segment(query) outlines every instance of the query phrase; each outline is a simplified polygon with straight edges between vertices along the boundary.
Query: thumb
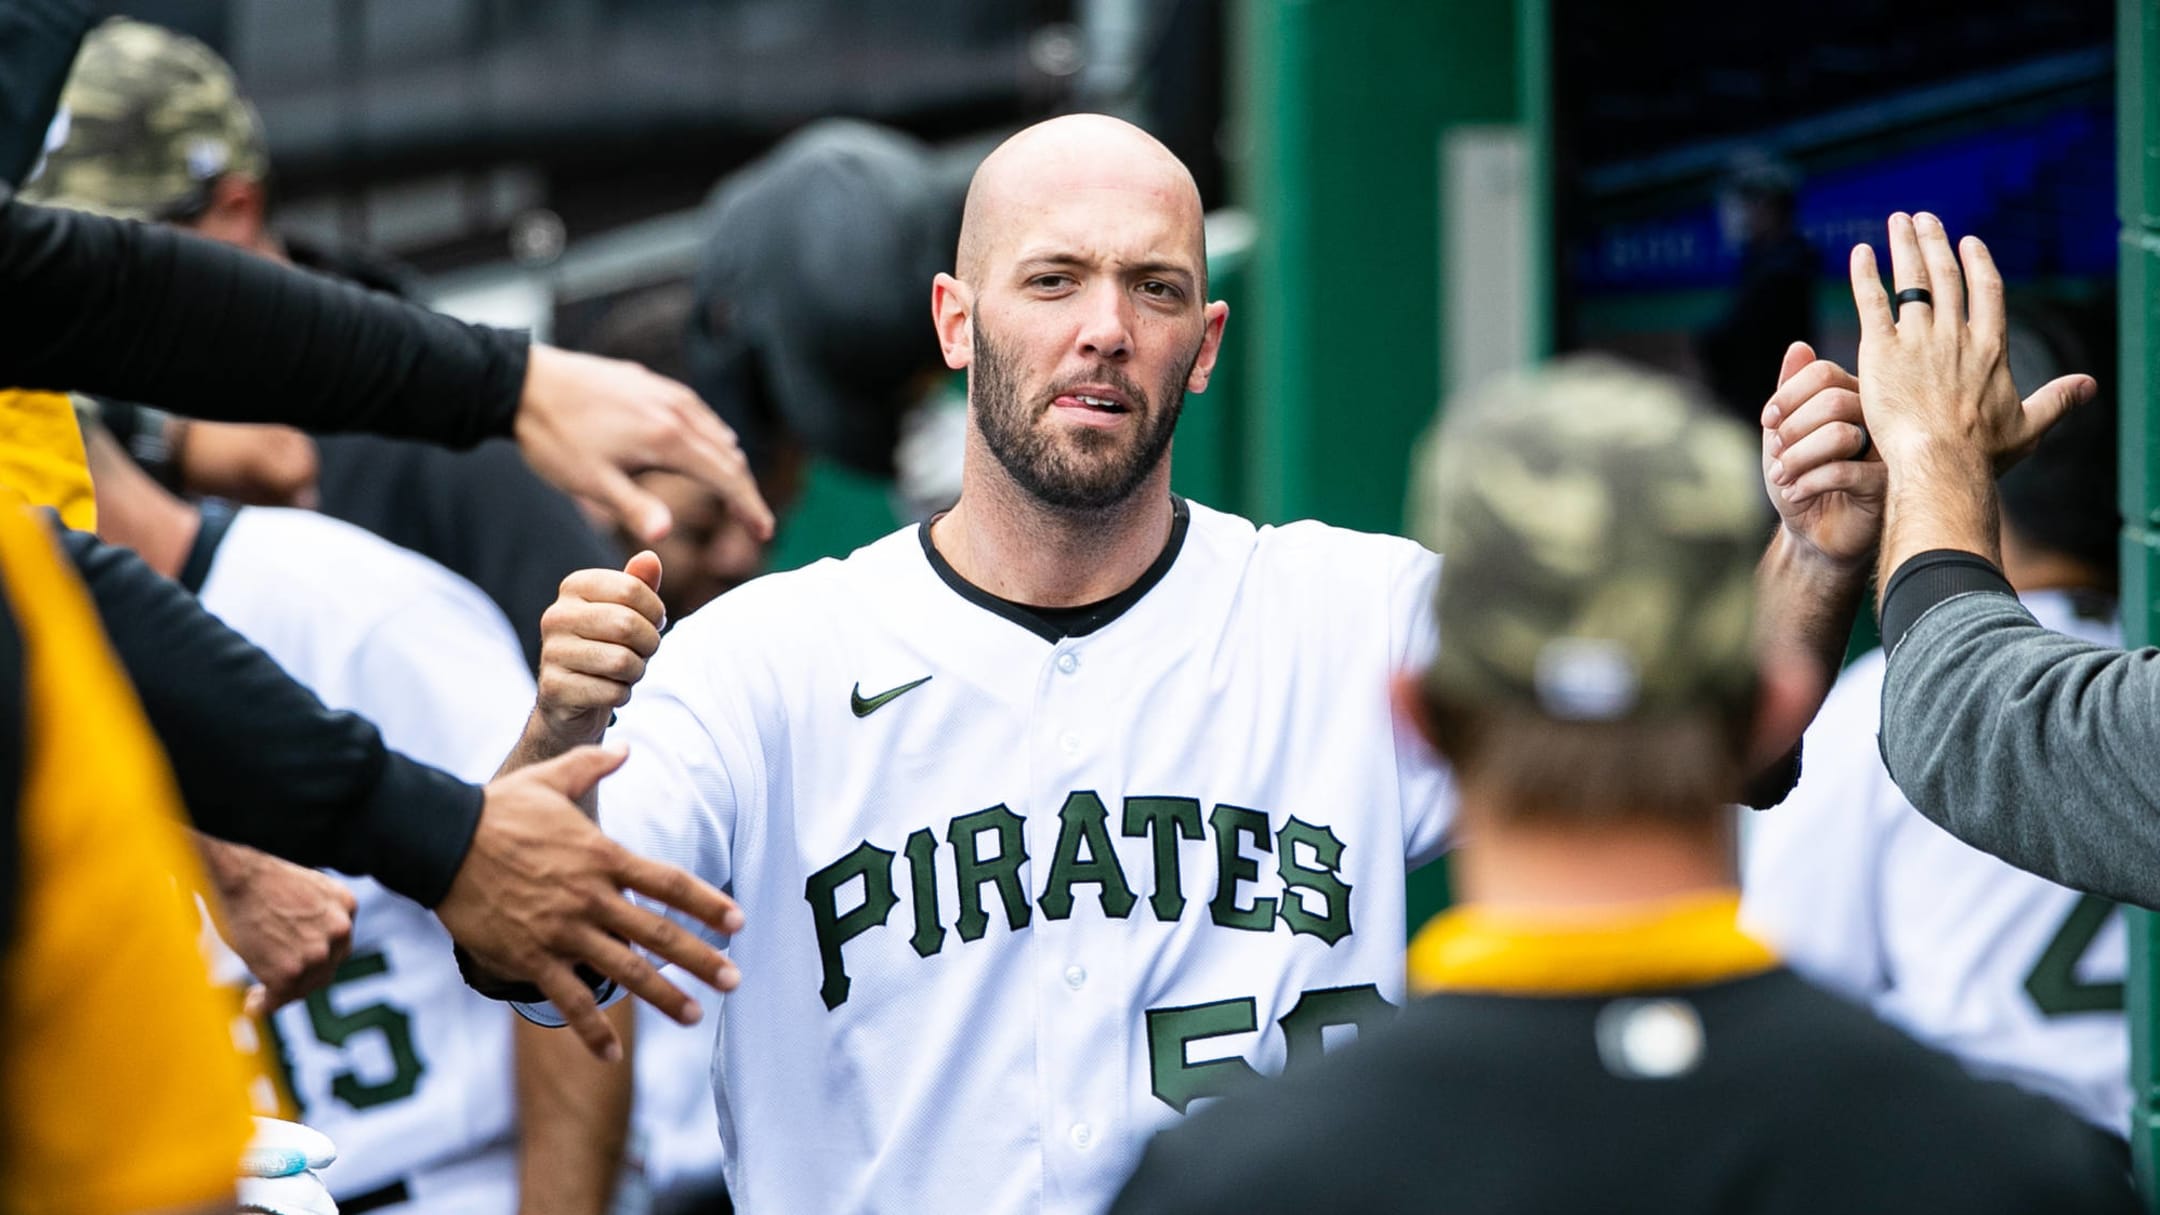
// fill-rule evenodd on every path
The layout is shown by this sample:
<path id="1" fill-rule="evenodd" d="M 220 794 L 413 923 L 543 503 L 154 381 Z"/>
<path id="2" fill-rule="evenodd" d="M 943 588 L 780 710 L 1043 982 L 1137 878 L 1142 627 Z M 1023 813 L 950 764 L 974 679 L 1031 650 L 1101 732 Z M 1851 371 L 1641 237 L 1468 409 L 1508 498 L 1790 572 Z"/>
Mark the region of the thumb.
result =
<path id="1" fill-rule="evenodd" d="M 662 566 L 657 554 L 648 549 L 639 552 L 626 563 L 624 571 L 642 582 L 656 594 L 660 591 L 662 578 Z"/>
<path id="2" fill-rule="evenodd" d="M 2034 443 L 2074 408 L 2092 398 L 2097 393 L 2097 383 L 2090 375 L 2074 374 L 2058 378 L 2042 386 L 2023 402 L 2024 424 L 2024 447 Z"/>
<path id="3" fill-rule="evenodd" d="M 1804 341 L 1795 341 L 1788 348 L 1784 355 L 1778 377 L 1778 386 L 1782 386 L 1801 370 L 1816 360 L 1817 356 L 1811 345 Z"/>
<path id="4" fill-rule="evenodd" d="M 597 498 L 625 529 L 645 543 L 652 543 L 666 536 L 672 526 L 672 516 L 665 504 L 656 496 L 639 487 L 634 480 L 615 467 L 603 465 L 598 471 Z"/>
<path id="5" fill-rule="evenodd" d="M 579 746 L 556 758 L 534 766 L 530 770 L 544 784 L 574 801 L 582 798 L 593 789 L 601 779 L 618 769 L 628 756 L 628 748 L 617 744 Z"/>

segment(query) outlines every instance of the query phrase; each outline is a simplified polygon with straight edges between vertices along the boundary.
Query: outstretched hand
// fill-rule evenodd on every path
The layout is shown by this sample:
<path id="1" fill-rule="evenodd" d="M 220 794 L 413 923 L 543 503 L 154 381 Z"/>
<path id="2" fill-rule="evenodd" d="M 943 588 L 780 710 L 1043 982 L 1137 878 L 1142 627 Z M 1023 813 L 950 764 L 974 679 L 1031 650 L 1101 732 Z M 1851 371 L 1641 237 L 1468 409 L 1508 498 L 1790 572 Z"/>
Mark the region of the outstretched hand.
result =
<path id="1" fill-rule="evenodd" d="M 1764 483 L 1786 533 L 1816 555 L 1845 566 L 1865 563 L 1875 550 L 1881 532 L 1887 476 L 1881 457 L 1873 450 L 1863 426 L 1858 380 L 1838 364 L 1818 358 L 1807 342 L 1794 342 L 1787 350 L 1779 374 L 1779 386 L 1761 412 Z"/>
<path id="2" fill-rule="evenodd" d="M 566 351 L 536 343 L 532 346 L 515 426 L 516 439 L 531 466 L 559 488 L 602 504 L 631 533 L 649 543 L 666 536 L 674 522 L 665 503 L 632 480 L 636 473 L 656 469 L 678 472 L 712 489 L 759 540 L 770 539 L 775 524 L 734 433 L 687 387 L 633 363 Z"/>
<path id="3" fill-rule="evenodd" d="M 2057 378 L 2021 402 L 2008 364 L 2006 309 L 2002 278 L 1982 240 L 1967 235 L 1954 252 L 1942 221 L 1926 211 L 1911 217 L 1902 212 L 1891 215 L 1888 228 L 1893 282 L 1900 292 L 1917 287 L 1933 298 L 1894 305 L 1882 283 L 1873 249 L 1864 243 L 1852 249 L 1850 274 L 1860 325 L 1859 390 L 1870 429 L 1893 471 L 1920 461 L 1946 464 L 1980 477 L 2003 470 L 2028 453 L 2054 423 L 2097 390 L 2092 377 L 2080 374 Z"/>
<path id="4" fill-rule="evenodd" d="M 622 747 L 580 747 L 554 759 L 516 769 L 490 781 L 470 850 L 436 913 L 455 940 L 492 976 L 535 983 L 594 1055 L 610 1060 L 621 1058 L 620 1044 L 576 968 L 581 964 L 613 980 L 679 1022 L 693 1025 L 701 1016 L 696 1002 L 661 976 L 642 949 L 724 992 L 737 986 L 738 972 L 726 955 L 663 916 L 632 904 L 625 891 L 636 891 L 726 936 L 741 930 L 744 916 L 729 897 L 678 868 L 636 856 L 605 836 L 576 804 L 628 756 Z"/>

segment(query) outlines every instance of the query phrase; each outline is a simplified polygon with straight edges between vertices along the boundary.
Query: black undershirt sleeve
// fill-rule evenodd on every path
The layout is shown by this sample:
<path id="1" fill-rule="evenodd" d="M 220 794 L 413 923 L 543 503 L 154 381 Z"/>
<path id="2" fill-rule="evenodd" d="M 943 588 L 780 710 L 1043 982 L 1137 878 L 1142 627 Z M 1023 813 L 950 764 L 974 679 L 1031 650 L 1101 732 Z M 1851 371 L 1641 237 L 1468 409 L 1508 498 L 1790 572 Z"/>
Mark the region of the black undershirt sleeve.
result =
<path id="1" fill-rule="evenodd" d="M 331 711 L 265 654 L 205 610 L 181 587 L 157 574 L 129 550 L 104 545 L 88 533 L 67 531 L 62 543 L 86 586 L 171 763 L 193 824 L 207 833 L 303 864 L 371 877 L 429 908 L 441 900 L 469 848 L 481 808 L 482 790 L 388 750 L 373 724 L 353 713 Z"/>
<path id="2" fill-rule="evenodd" d="M 527 344 L 515 335 L 461 322 L 401 301 L 169 229 L 23 203 L 0 190 L 0 328 L 0 385 L 96 393 L 145 402 L 186 416 L 234 422 L 279 422 L 318 432 L 362 431 L 462 447 L 511 431 L 526 373 Z"/>

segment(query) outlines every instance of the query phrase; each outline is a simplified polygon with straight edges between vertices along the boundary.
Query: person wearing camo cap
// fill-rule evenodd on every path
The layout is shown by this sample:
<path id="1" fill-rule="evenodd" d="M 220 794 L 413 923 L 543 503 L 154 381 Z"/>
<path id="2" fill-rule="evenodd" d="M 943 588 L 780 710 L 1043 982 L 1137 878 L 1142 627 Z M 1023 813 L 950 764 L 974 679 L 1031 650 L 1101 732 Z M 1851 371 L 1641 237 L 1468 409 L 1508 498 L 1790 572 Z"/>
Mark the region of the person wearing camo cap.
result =
<path id="1" fill-rule="evenodd" d="M 538 619 L 569 572 L 620 560 L 609 543 L 586 526 L 573 500 L 541 480 L 507 439 L 491 439 L 462 452 L 372 435 L 310 436 L 287 426 L 227 424 L 175 417 L 146 406 L 101 400 L 101 421 L 136 461 L 170 488 L 254 505 L 311 507 L 429 558 L 479 586 L 510 618 L 531 666 L 538 662 Z M 260 121 L 230 67 L 204 43 L 160 26 L 115 17 L 88 34 L 65 86 L 46 158 L 24 193 L 34 201 L 111 216 L 163 223 L 276 262 L 293 264 L 379 292 L 409 297 L 413 284 L 410 270 L 357 246 L 323 244 L 272 225 L 273 172 Z M 725 499 L 697 500 L 705 517 L 731 518 Z M 706 495 L 711 487 L 681 479 Z"/>
<path id="2" fill-rule="evenodd" d="M 26 200 L 150 222 L 183 222 L 215 240 L 260 246 L 269 238 L 259 227 L 236 240 L 246 195 L 266 191 L 270 165 L 260 117 L 242 94 L 230 69 L 211 49 L 195 39 L 140 21 L 114 17 L 90 32 L 79 51 L 48 138 L 48 151 L 21 193 Z"/>
<path id="3" fill-rule="evenodd" d="M 2120 1146 L 2039 1098 L 1964 1074 L 1958 1064 L 1793 975 L 1769 948 L 1738 929 L 1732 802 L 1765 737 L 1777 737 L 1815 700 L 1807 665 L 1761 651 L 1753 564 L 1770 517 L 1757 490 L 1755 438 L 1682 383 L 1601 359 L 1579 358 L 1499 379 L 1452 406 L 1416 462 L 1413 515 L 1421 540 L 1448 555 L 1433 605 L 1443 643 L 1428 668 L 1396 677 L 1397 713 L 1454 765 L 1462 797 L 1454 873 L 1461 904 L 1426 926 L 1409 951 L 1413 1002 L 1396 1022 L 1284 1079 L 1229 1096 L 1154 1141 L 1115 1212 L 1427 1211 L 2129 1211 L 2134 1205 Z"/>

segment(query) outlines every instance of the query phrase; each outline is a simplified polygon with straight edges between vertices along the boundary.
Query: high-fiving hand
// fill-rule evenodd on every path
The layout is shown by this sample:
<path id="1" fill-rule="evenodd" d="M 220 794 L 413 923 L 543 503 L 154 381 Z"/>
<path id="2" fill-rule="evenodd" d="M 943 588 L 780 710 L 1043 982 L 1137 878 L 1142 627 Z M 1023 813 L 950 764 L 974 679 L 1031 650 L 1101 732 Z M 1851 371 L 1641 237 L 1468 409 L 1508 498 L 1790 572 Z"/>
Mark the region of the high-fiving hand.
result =
<path id="1" fill-rule="evenodd" d="M 1942 221 L 1926 211 L 1912 217 L 1902 212 L 1891 215 L 1888 227 L 1893 281 L 1900 294 L 1917 288 L 1932 297 L 1895 304 L 1882 284 L 1873 248 L 1862 243 L 1851 251 L 1851 281 L 1860 324 L 1859 389 L 1869 428 L 1893 473 L 1916 460 L 1982 467 L 1997 473 L 2029 452 L 2043 434 L 2073 406 L 2088 398 L 2097 388 L 2090 375 L 2071 375 L 2054 380 L 2021 402 L 2008 364 L 2006 308 L 2002 278 L 1982 240 L 1967 235 L 1954 252 Z"/>
<path id="2" fill-rule="evenodd" d="M 637 856 L 605 836 L 578 806 L 601 779 L 620 765 L 628 752 L 620 748 L 578 747 L 554 758 L 500 774 L 486 786 L 482 815 L 468 855 L 435 913 L 489 976 L 533 982 L 595 1055 L 612 1061 L 623 1056 L 613 1031 L 575 969 L 579 964 L 620 983 L 637 996 L 685 1025 L 701 1016 L 696 1002 L 664 978 L 645 952 L 724 992 L 735 987 L 740 975 L 725 954 L 659 914 L 631 902 L 624 893 L 633 890 L 726 936 L 741 930 L 744 918 L 731 898 L 674 866 Z"/>
<path id="3" fill-rule="evenodd" d="M 1881 458 L 1868 444 L 1856 377 L 1834 362 L 1818 358 L 1807 342 L 1794 342 L 1787 350 L 1779 375 L 1779 387 L 1762 410 L 1764 479 L 1785 533 L 1818 556 L 1841 565 L 1863 563 L 1872 556 L 1880 535 L 1887 476 Z"/>
<path id="4" fill-rule="evenodd" d="M 1873 250 L 1863 243 L 1851 251 L 1851 282 L 1861 330 L 1858 364 L 1859 391 L 1865 419 L 1889 472 L 1878 586 L 1886 594 L 1895 572 L 1913 557 L 1929 551 L 1954 550 L 2000 562 L 1995 475 L 2030 451 L 2049 427 L 2098 388 L 2090 375 L 2058 377 L 2021 402 L 2010 372 L 2007 354 L 2007 313 L 2002 279 L 1982 241 L 1968 235 L 1955 253 L 1940 219 L 1926 213 L 1891 215 L 1888 226 L 1893 278 L 1902 303 L 1883 288 Z"/>

